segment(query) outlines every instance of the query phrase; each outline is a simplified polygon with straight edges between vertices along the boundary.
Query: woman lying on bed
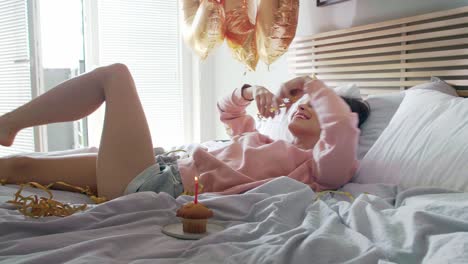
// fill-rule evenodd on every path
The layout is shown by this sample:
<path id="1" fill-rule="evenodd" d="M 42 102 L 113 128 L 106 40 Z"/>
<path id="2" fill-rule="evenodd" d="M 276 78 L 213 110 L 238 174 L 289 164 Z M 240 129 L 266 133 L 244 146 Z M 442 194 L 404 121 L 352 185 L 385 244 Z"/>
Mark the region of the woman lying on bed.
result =
<path id="1" fill-rule="evenodd" d="M 0 117 L 0 145 L 10 146 L 18 132 L 24 128 L 51 123 L 78 120 L 92 113 L 106 101 L 105 118 L 100 146 L 98 154 L 86 154 L 58 157 L 16 157 L 0 159 L 0 178 L 6 178 L 7 183 L 13 183 L 34 181 L 44 184 L 61 181 L 80 186 L 88 186 L 102 196 L 112 199 L 128 193 L 143 191 L 165 192 L 176 197 L 185 191 L 193 191 L 194 177 L 198 176 L 204 192 L 215 192 L 225 194 L 241 193 L 277 177 L 287 176 L 307 184 L 316 191 L 338 188 L 350 180 L 357 166 L 356 153 L 359 131 L 358 127 L 367 117 L 369 110 L 365 104 L 356 100 L 343 100 L 321 82 L 307 77 L 299 77 L 284 84 L 277 97 L 264 87 L 244 85 L 218 103 L 221 119 L 232 133 L 232 142 L 228 146 L 209 152 L 202 148 L 196 149 L 190 158 L 182 159 L 169 164 L 154 156 L 151 136 L 132 76 L 125 65 L 116 64 L 100 68 L 67 81 L 15 110 Z M 271 107 L 276 107 L 280 99 L 301 96 L 305 94 L 310 95 L 302 100 L 290 120 L 289 129 L 294 137 L 293 142 L 272 139 L 256 131 L 253 117 L 246 115 L 245 109 L 254 99 L 260 112 L 264 117 L 274 116 L 276 112 L 270 112 Z M 161 123 L 161 129 L 169 129 Z M 350 106 L 356 113 L 350 112 Z"/>

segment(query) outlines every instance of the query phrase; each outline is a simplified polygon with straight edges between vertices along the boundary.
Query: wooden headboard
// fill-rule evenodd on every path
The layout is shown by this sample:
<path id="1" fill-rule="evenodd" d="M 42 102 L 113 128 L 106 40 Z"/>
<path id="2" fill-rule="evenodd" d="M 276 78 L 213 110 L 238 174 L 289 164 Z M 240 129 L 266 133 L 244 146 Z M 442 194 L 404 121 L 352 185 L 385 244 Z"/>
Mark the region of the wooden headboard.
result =
<path id="1" fill-rule="evenodd" d="M 318 78 L 325 81 L 329 86 L 333 87 L 343 83 L 355 83 L 360 87 L 363 94 L 371 94 L 403 90 L 412 86 L 428 81 L 431 76 L 440 77 L 457 88 L 461 96 L 468 96 L 468 6 L 460 8 L 393 20 L 301 37 L 297 36 L 292 44 L 288 53 L 288 60 L 289 70 L 296 75 L 306 75 L 315 73 Z"/>

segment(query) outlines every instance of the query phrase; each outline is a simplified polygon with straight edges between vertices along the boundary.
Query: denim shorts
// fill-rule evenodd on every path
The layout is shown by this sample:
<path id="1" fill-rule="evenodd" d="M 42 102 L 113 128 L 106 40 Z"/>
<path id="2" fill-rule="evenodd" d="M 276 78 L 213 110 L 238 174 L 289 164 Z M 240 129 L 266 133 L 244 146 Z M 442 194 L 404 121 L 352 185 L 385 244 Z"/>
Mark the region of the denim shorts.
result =
<path id="1" fill-rule="evenodd" d="M 157 193 L 164 192 L 176 198 L 184 192 L 181 177 L 178 168 L 176 160 L 171 160 L 169 161 L 161 156 L 156 157 L 157 162 L 146 169 L 135 177 L 128 185 L 124 193 L 125 195 L 131 193 L 147 191 L 152 191 Z"/>

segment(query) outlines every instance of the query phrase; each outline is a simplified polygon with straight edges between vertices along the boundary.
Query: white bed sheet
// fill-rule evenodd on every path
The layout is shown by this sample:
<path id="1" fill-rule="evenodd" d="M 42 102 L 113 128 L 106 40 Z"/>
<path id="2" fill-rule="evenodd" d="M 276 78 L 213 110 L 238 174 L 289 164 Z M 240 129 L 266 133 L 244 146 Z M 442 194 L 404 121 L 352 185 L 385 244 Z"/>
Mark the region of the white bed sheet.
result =
<path id="1" fill-rule="evenodd" d="M 352 193 L 356 198 L 351 204 L 346 197 L 328 195 L 315 202 L 315 194 L 308 186 L 285 177 L 281 177 L 241 195 L 219 196 L 211 194 L 201 194 L 201 201 L 214 210 L 215 216 L 211 221 L 224 225 L 226 229 L 222 232 L 196 241 L 186 241 L 168 237 L 160 232 L 163 225 L 180 221 L 174 216 L 177 208 L 192 198 L 185 196 L 175 199 L 167 195 L 148 192 L 131 194 L 100 205 L 93 205 L 87 211 L 64 218 L 49 217 L 38 220 L 26 218 L 6 204 L 0 204 L 0 263 L 212 263 L 443 263 L 468 263 L 468 193 L 452 193 L 446 190 L 421 188 L 401 192 L 393 185 L 372 185 L 348 184 L 342 189 Z M 14 192 L 12 186 L 2 186 L 0 194 L 3 200 Z M 66 199 L 80 201 L 87 198 L 80 195 L 72 197 L 65 195 Z M 61 192 L 55 192 L 60 199 Z"/>

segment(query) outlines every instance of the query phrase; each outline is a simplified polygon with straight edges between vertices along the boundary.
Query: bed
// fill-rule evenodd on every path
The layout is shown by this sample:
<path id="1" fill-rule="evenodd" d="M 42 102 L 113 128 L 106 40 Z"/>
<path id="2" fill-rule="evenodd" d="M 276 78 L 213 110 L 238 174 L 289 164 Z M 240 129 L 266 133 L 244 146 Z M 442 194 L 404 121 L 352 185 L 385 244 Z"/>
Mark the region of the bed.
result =
<path id="1" fill-rule="evenodd" d="M 314 73 L 333 87 L 349 82 L 356 83 L 364 97 L 399 102 L 379 133 L 363 151 L 362 162 L 365 166 L 357 174 L 356 178 L 335 193 L 314 193 L 308 186 L 286 177 L 280 177 L 243 194 L 221 196 L 209 193 L 200 195 L 200 200 L 215 212 L 215 217 L 211 221 L 226 227 L 223 231 L 198 240 L 179 240 L 162 234 L 161 230 L 164 225 L 180 221 L 175 216 L 176 209 L 193 198 L 187 195 L 175 199 L 164 193 L 158 194 L 149 192 L 135 193 L 96 206 L 84 195 L 61 191 L 53 191 L 55 199 L 76 204 L 89 203 L 88 210 L 64 218 L 52 217 L 36 219 L 26 218 L 5 201 L 10 200 L 18 189 L 16 185 L 0 186 L 0 263 L 382 263 L 468 263 L 468 191 L 463 174 L 468 171 L 468 145 L 468 122 L 462 122 L 468 115 L 465 99 L 430 89 L 435 85 L 441 90 L 451 86 L 460 95 L 468 95 L 463 89 L 468 85 L 468 7 L 451 10 L 297 38 L 291 48 L 289 60 L 290 69 L 298 75 Z M 434 145 L 434 149 L 447 147 L 443 157 L 427 148 L 411 156 L 412 162 L 399 169 L 410 176 L 401 179 L 390 176 L 370 181 L 367 174 L 386 174 L 380 167 L 372 167 L 372 162 L 385 152 L 384 160 L 390 156 L 395 159 L 407 156 L 408 149 L 401 150 L 397 141 L 398 131 L 388 128 L 408 126 L 408 122 L 415 126 L 420 122 L 424 129 L 434 124 L 433 130 L 445 133 L 424 133 L 425 129 L 418 130 L 416 135 L 405 134 L 409 140 L 405 145 L 424 144 L 424 138 L 439 139 L 448 133 L 454 141 L 446 140 Z M 421 118 L 410 119 L 404 114 L 426 107 L 417 98 L 428 98 L 423 102 L 434 102 L 430 107 L 441 111 L 420 111 Z M 430 165 L 437 161 L 430 155 L 436 155 L 442 170 L 435 170 Z M 39 189 L 26 188 L 25 194 L 41 193 Z M 409 89 L 403 99 L 402 91 L 417 85 L 423 89 Z M 443 180 L 439 181 L 426 177 L 435 173 Z M 446 81 L 438 79 L 427 83 L 430 76 L 439 76 Z M 427 184 L 407 179 L 427 179 Z M 393 97 L 374 97 L 393 92 Z M 365 130 L 377 130 L 364 127 L 362 137 L 366 136 Z M 434 122 L 421 123 L 433 117 Z M 457 122 L 450 120 L 451 116 L 458 118 Z"/>

